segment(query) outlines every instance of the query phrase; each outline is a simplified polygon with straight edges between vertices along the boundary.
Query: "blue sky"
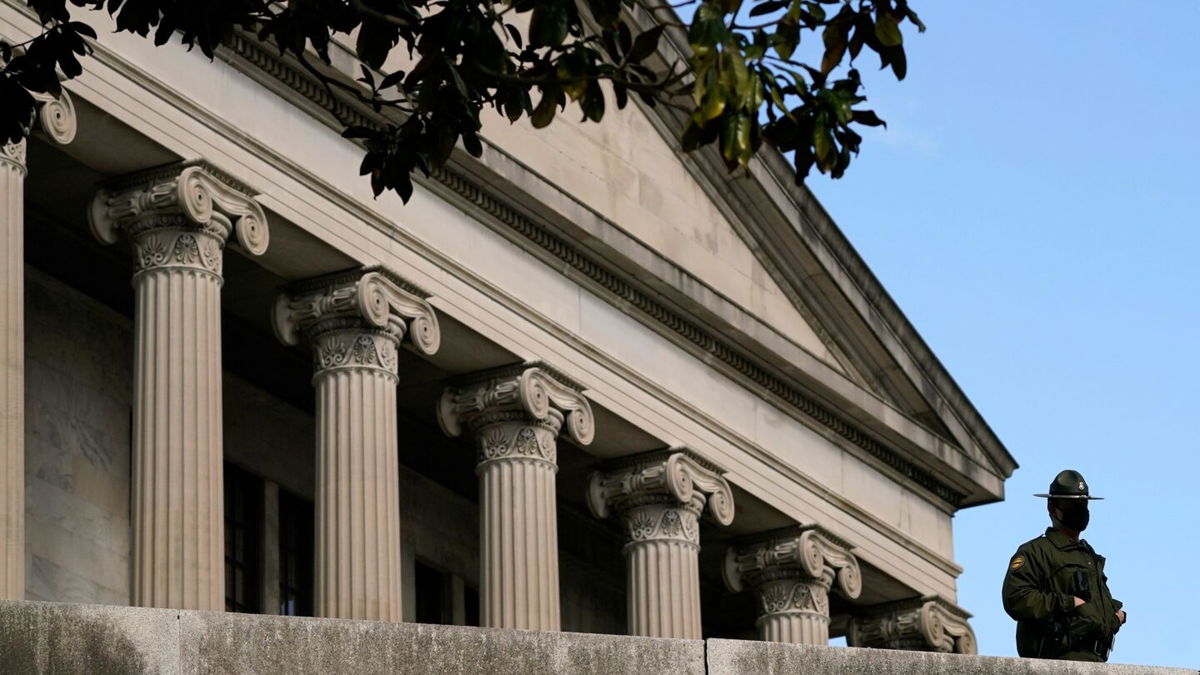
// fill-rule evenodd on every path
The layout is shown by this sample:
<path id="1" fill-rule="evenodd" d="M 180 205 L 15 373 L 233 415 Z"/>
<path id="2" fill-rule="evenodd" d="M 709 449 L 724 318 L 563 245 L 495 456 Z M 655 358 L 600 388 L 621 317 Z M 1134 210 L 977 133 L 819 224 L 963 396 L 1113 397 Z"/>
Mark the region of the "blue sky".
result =
<path id="1" fill-rule="evenodd" d="M 912 0 L 930 30 L 906 36 L 910 74 L 902 84 L 862 61 L 871 106 L 890 123 L 888 130 L 867 134 L 862 153 L 842 181 L 813 177 L 808 182 L 891 294 L 1022 466 L 1006 484 L 1007 501 L 960 512 L 955 521 L 955 557 L 966 570 L 959 581 L 959 603 L 973 613 L 982 654 L 1014 655 L 1013 624 L 1000 607 L 1000 583 L 1016 546 L 1040 533 L 1047 523 L 1044 500 L 1035 499 L 1061 468 L 1077 468 L 1106 501 L 1093 503 L 1092 524 L 1084 535 L 1106 558 L 1110 587 L 1129 609 L 1130 622 L 1118 635 L 1113 662 L 1200 667 L 1194 605 L 1200 594 L 1195 497 L 1200 470 L 1196 449 L 1200 274 L 1200 76 L 1194 63 L 1200 3 L 1183 0 L 1153 2 L 965 2 L 961 0 Z"/>

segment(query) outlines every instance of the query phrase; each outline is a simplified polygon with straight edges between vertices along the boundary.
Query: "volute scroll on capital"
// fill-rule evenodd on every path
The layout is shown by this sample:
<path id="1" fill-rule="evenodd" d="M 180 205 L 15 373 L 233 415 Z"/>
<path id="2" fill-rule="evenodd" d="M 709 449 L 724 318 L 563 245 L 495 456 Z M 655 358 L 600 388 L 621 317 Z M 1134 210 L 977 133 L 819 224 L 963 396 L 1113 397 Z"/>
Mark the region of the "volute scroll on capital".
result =
<path id="1" fill-rule="evenodd" d="M 548 365 L 537 361 L 474 374 L 459 384 L 447 387 L 438 403 L 437 420 L 444 433 L 453 437 L 461 436 L 465 429 L 477 427 L 493 418 L 519 413 L 539 422 L 556 426 L 560 417 L 570 439 L 578 445 L 589 445 L 594 438 L 595 422 L 590 404 L 582 392 L 583 387 Z"/>
<path id="2" fill-rule="evenodd" d="M 654 496 L 668 496 L 679 505 L 687 505 L 698 500 L 706 504 L 710 516 L 722 526 L 731 524 L 734 517 L 734 502 L 731 488 L 717 467 L 681 448 L 618 459 L 592 474 L 587 497 L 589 509 L 598 518 L 606 518 L 612 509 L 620 510 Z"/>
<path id="3" fill-rule="evenodd" d="M 970 614 L 937 596 L 926 596 L 863 609 L 851 620 L 847 641 L 849 646 L 928 651 L 964 654 L 976 654 L 978 650 L 975 634 L 969 623 Z"/>
<path id="4" fill-rule="evenodd" d="M 74 140 L 77 129 L 77 117 L 73 101 L 69 93 L 64 90 L 56 97 L 48 93 L 30 92 L 37 103 L 37 111 L 33 130 L 41 132 L 44 137 L 59 145 L 67 145 Z M 27 142 L 23 140 L 18 142 L 0 144 L 0 160 L 15 164 L 20 170 L 24 171 L 27 158 Z"/>
<path id="5" fill-rule="evenodd" d="M 272 324 L 277 337 L 283 344 L 296 345 L 304 333 L 313 341 L 322 333 L 340 329 L 366 329 L 398 341 L 405 338 L 415 351 L 425 355 L 435 354 L 440 346 L 440 328 L 436 314 L 427 300 L 428 293 L 379 266 L 372 266 L 326 276 L 293 284 L 277 298 L 272 315 Z M 367 351 L 383 348 L 365 332 L 343 351 L 359 350 L 362 362 Z M 330 367 L 340 364 L 319 362 L 317 367 Z M 325 355 L 336 361 L 337 353 Z M 394 354 L 389 365 L 395 367 Z"/>
<path id="6" fill-rule="evenodd" d="M 748 538 L 728 549 L 722 571 L 726 586 L 733 592 L 744 590 L 746 584 L 756 585 L 777 575 L 781 570 L 792 570 L 810 579 L 828 578 L 827 588 L 835 582 L 838 592 L 848 599 L 855 599 L 860 595 L 862 588 L 861 569 L 849 543 L 815 525 L 784 528 Z"/>
<path id="7" fill-rule="evenodd" d="M 233 234 L 243 250 L 252 255 L 262 255 L 269 245 L 269 228 L 265 213 L 260 204 L 250 196 L 248 189 L 201 160 L 189 160 L 150 169 L 103 182 L 92 202 L 88 214 L 89 224 L 94 235 L 104 243 L 116 243 L 119 229 L 134 237 L 154 228 L 171 224 L 195 228 L 205 234 L 214 236 L 222 246 Z"/>

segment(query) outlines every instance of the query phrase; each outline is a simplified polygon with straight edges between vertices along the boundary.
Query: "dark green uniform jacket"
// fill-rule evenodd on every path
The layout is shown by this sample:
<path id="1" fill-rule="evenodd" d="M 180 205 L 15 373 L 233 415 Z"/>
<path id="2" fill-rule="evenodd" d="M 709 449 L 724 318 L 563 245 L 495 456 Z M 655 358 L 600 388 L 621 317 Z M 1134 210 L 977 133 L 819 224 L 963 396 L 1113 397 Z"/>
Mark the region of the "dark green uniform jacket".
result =
<path id="1" fill-rule="evenodd" d="M 1097 554 L 1085 541 L 1074 542 L 1050 527 L 1045 534 L 1020 546 L 1010 562 L 1003 586 L 1003 604 L 1007 613 L 1018 622 L 1016 636 L 1018 652 L 1021 656 L 1086 661 L 1105 661 L 1121 621 L 1115 613 L 1123 604 L 1112 598 L 1104 571 L 1105 558 Z M 1080 597 L 1088 602 L 1076 609 L 1073 597 Z"/>

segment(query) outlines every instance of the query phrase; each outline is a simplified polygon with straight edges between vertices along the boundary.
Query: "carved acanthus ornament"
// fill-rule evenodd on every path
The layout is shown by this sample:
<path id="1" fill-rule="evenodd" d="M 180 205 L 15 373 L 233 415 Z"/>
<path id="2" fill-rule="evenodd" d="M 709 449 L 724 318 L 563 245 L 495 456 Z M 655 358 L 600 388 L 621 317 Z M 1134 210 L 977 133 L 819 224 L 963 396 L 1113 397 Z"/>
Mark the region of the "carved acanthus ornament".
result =
<path id="1" fill-rule="evenodd" d="M 589 402 L 580 392 L 581 386 L 545 364 L 531 363 L 476 374 L 469 382 L 447 388 L 439 401 L 437 419 L 443 431 L 450 436 L 458 436 L 468 429 L 476 439 L 478 462 L 518 458 L 546 461 L 556 465 L 556 437 L 565 425 L 569 438 L 578 445 L 588 445 L 594 437 L 594 418 Z"/>
<path id="2" fill-rule="evenodd" d="M 936 596 L 928 596 L 870 608 L 852 619 L 847 639 L 849 646 L 965 654 L 977 654 L 977 645 L 975 635 L 968 622 L 970 615 L 960 608 Z"/>
<path id="3" fill-rule="evenodd" d="M 631 544 L 654 540 L 677 540 L 699 547 L 699 518 L 706 504 L 711 518 L 721 525 L 730 525 L 734 516 L 734 504 L 731 488 L 716 467 L 684 450 L 677 449 L 652 453 L 618 460 L 592 475 L 588 493 L 588 506 L 597 518 L 606 518 L 612 510 L 621 515 L 626 525 L 627 542 Z"/>
<path id="4" fill-rule="evenodd" d="M 440 345 L 440 330 L 436 314 L 426 300 L 428 293 L 380 267 L 369 267 L 310 280 L 292 286 L 277 299 L 273 314 L 273 324 L 277 337 L 285 344 L 296 345 L 303 334 L 312 342 L 315 370 L 319 373 L 345 368 L 378 369 L 395 378 L 398 374 L 398 347 L 405 338 L 415 351 L 427 355 L 435 354 Z"/>
<path id="5" fill-rule="evenodd" d="M 122 177 L 104 184 L 95 197 L 88 214 L 92 233 L 103 243 L 115 243 L 123 229 L 133 242 L 135 274 L 157 269 L 180 269 L 207 272 L 219 278 L 222 270 L 222 251 L 230 235 L 235 235 L 240 247 L 251 255 L 261 255 L 268 247 L 269 233 L 265 212 L 242 185 L 199 160 L 169 165 Z"/>

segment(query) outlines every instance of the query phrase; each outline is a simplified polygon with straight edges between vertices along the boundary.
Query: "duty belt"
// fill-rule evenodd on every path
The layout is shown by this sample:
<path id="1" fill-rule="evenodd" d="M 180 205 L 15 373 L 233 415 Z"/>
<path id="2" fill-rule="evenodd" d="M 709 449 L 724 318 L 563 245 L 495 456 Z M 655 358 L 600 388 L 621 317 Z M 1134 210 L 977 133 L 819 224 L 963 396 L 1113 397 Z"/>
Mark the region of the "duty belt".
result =
<path id="1" fill-rule="evenodd" d="M 1072 640 L 1072 648 L 1076 650 L 1089 652 L 1107 660 L 1109 652 L 1109 640 L 1099 638 L 1095 639 L 1084 639 L 1076 641 Z"/>

